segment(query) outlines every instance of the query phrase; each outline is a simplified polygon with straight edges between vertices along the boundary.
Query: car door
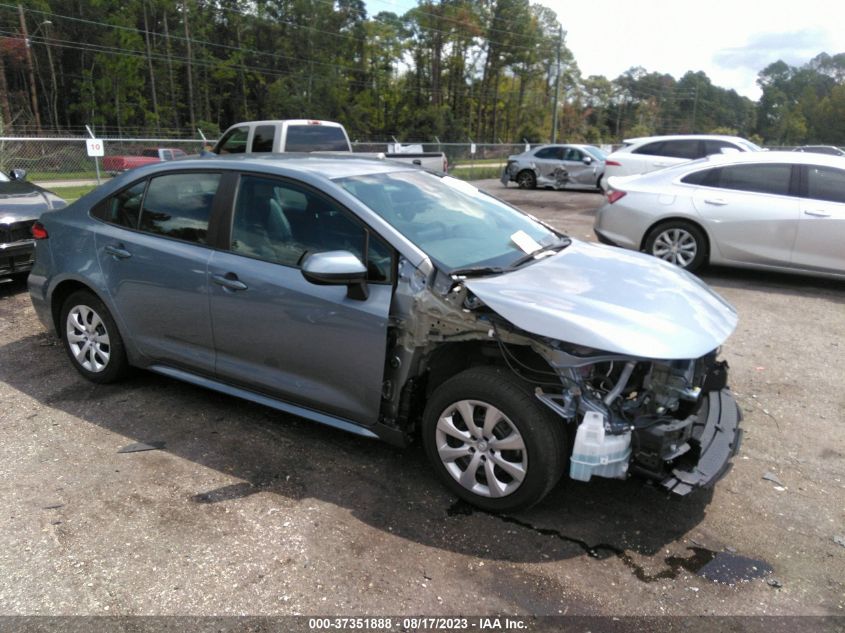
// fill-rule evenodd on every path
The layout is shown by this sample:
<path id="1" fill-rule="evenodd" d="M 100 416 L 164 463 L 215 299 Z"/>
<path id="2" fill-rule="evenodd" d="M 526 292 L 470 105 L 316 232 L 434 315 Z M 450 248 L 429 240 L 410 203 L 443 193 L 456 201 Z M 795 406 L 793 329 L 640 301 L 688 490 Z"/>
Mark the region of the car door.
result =
<path id="1" fill-rule="evenodd" d="M 845 272 L 845 170 L 819 165 L 808 165 L 803 167 L 803 196 L 800 203 L 801 209 L 798 233 L 793 251 L 792 262 L 796 267 L 825 272 L 841 273 Z"/>
<path id="2" fill-rule="evenodd" d="M 558 146 L 550 146 L 538 149 L 534 155 L 535 168 L 538 174 L 538 185 L 554 184 L 555 180 L 555 170 L 562 167 L 563 148 Z"/>
<path id="3" fill-rule="evenodd" d="M 212 172 L 179 172 L 157 176 L 137 183 L 107 199 L 92 210 L 92 215 L 104 221 L 95 236 L 98 259 L 105 285 L 126 332 L 138 348 L 149 360 L 211 374 L 214 368 L 214 351 L 208 305 L 207 268 L 211 254 L 209 228 L 221 174 Z"/>
<path id="4" fill-rule="evenodd" d="M 693 195 L 694 206 L 701 215 L 711 238 L 711 249 L 727 261 L 768 265 L 788 265 L 798 229 L 800 199 L 792 195 L 794 174 L 790 164 L 754 163 L 727 166 L 708 171 L 703 179 L 713 186 L 700 187 Z"/>
<path id="5" fill-rule="evenodd" d="M 322 194 L 298 182 L 245 174 L 238 185 L 227 249 L 213 253 L 210 262 L 210 308 L 217 354 L 216 373 L 222 380 L 369 426 L 377 421 L 381 399 L 387 341 L 388 314 L 392 295 L 393 256 L 390 248 L 346 210 Z M 346 286 L 316 285 L 305 280 L 299 267 L 308 253 L 346 249 L 357 255 L 369 267 L 368 297 L 362 301 L 348 297 Z"/>
<path id="6" fill-rule="evenodd" d="M 569 183 L 582 186 L 587 185 L 594 186 L 597 180 L 596 171 L 596 162 L 591 155 L 588 165 L 584 161 L 586 154 L 576 148 L 569 147 L 564 149 L 563 158 L 563 166 L 567 171 Z"/>

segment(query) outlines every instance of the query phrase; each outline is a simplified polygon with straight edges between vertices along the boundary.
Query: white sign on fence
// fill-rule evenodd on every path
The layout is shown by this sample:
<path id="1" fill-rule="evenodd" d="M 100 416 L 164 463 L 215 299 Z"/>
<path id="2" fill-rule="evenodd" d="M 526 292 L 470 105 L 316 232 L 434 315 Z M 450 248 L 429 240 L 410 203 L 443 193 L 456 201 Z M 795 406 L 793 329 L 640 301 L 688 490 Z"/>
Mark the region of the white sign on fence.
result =
<path id="1" fill-rule="evenodd" d="M 101 139 L 86 139 L 86 143 L 87 153 L 89 157 L 100 157 L 104 156 L 104 147 L 103 143 Z"/>
<path id="2" fill-rule="evenodd" d="M 470 154 L 473 155 L 476 153 L 476 145 L 475 143 L 471 143 L 470 146 Z"/>

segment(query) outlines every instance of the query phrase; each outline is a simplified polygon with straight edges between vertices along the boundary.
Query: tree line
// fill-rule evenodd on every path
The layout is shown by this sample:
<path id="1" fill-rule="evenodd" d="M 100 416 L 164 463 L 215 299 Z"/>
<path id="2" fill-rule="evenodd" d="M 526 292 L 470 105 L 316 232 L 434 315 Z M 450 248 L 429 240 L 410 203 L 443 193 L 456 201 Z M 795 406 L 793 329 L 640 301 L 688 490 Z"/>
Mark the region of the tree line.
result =
<path id="1" fill-rule="evenodd" d="M 79 134 L 87 123 L 104 135 L 197 135 L 198 128 L 211 138 L 236 121 L 269 118 L 317 118 L 343 121 L 354 139 L 461 142 L 547 142 L 555 128 L 559 140 L 609 143 L 645 134 L 724 132 L 750 137 L 775 145 L 814 143 L 845 144 L 845 54 L 820 56 L 797 68 L 780 61 L 761 70 L 758 80 L 763 92 L 759 103 L 713 84 L 704 72 L 688 72 L 679 79 L 635 66 L 616 78 L 582 75 L 565 39 L 565 27 L 552 10 L 526 0 L 423 0 L 402 16 L 388 11 L 369 15 L 362 0 L 29 0 L 25 5 L 0 1 L 0 120 L 4 134 Z"/>

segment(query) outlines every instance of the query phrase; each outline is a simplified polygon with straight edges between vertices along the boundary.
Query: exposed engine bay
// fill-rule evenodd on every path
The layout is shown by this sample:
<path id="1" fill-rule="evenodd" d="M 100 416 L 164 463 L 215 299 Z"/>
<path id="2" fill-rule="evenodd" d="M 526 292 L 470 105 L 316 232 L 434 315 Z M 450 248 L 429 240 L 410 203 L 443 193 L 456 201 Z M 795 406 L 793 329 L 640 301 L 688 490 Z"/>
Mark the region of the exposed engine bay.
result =
<path id="1" fill-rule="evenodd" d="M 491 363 L 502 363 L 535 391 L 536 398 L 562 419 L 571 435 L 570 478 L 587 482 L 592 477 L 626 478 L 630 472 L 654 480 L 672 492 L 683 496 L 696 488 L 710 486 L 727 473 L 741 439 L 741 414 L 727 386 L 727 363 L 717 361 L 718 349 L 713 349 L 697 359 L 651 359 L 599 350 L 527 332 L 495 312 L 463 284 L 443 280 L 442 294 L 423 290 L 403 295 L 409 302 L 402 312 L 413 316 L 394 323 L 389 384 L 405 384 L 404 394 L 386 393 L 398 404 L 394 414 L 401 420 L 414 407 L 408 403 L 434 365 L 437 347 L 460 342 L 478 341 L 481 356 Z"/>

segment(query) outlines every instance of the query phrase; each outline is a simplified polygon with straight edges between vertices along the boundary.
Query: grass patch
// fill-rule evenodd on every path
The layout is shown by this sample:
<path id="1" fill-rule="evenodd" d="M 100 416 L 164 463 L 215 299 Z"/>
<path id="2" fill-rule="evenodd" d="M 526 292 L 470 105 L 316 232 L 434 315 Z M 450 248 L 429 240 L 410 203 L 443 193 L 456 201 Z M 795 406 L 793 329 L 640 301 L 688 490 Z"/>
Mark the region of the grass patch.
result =
<path id="1" fill-rule="evenodd" d="M 498 179 L 501 175 L 503 169 L 499 167 L 488 167 L 479 166 L 471 168 L 464 168 L 450 171 L 449 175 L 462 180 Z"/>
<path id="2" fill-rule="evenodd" d="M 489 165 L 504 165 L 507 161 L 507 157 L 503 157 L 499 158 L 479 159 L 474 160 L 468 159 L 460 159 L 455 161 L 453 165 L 465 168 L 472 165 L 480 166 Z"/>
<path id="3" fill-rule="evenodd" d="M 27 170 L 27 180 L 34 181 L 76 180 L 81 180 L 96 179 L 97 175 L 95 170 L 85 171 L 44 172 L 38 171 L 31 171 Z M 106 176 L 105 171 L 101 168 L 100 172 L 101 178 Z"/>
<path id="4" fill-rule="evenodd" d="M 51 191 L 69 203 L 73 202 L 94 189 L 96 186 L 86 185 L 84 186 L 61 187 L 51 188 L 50 191 Z"/>

